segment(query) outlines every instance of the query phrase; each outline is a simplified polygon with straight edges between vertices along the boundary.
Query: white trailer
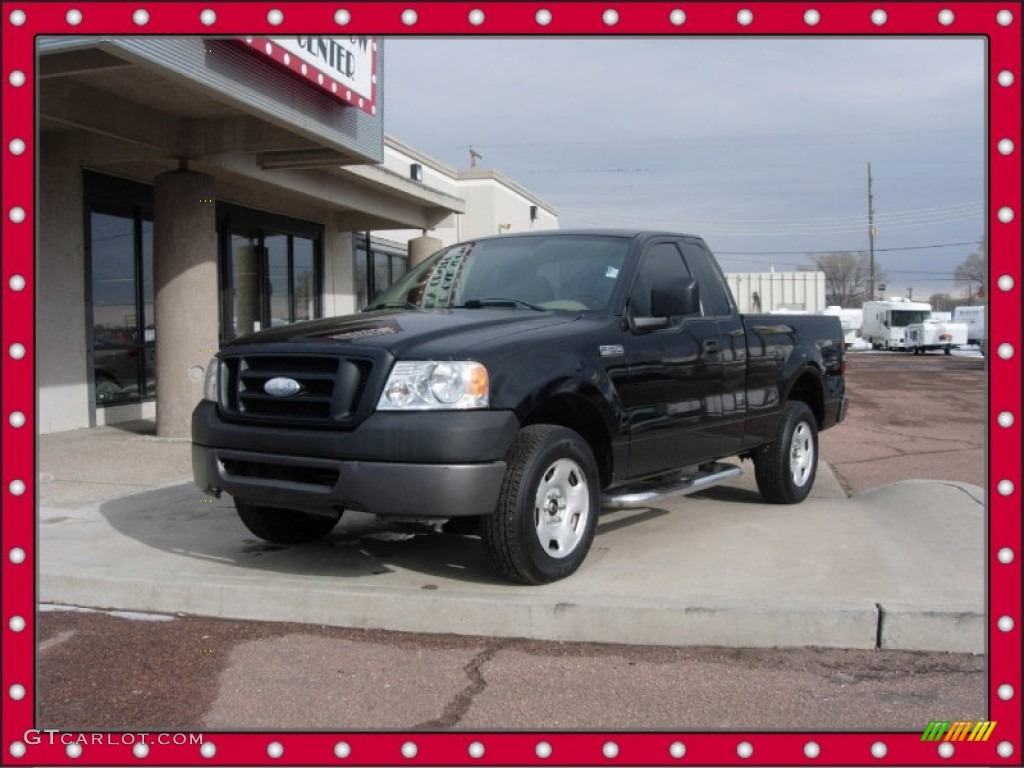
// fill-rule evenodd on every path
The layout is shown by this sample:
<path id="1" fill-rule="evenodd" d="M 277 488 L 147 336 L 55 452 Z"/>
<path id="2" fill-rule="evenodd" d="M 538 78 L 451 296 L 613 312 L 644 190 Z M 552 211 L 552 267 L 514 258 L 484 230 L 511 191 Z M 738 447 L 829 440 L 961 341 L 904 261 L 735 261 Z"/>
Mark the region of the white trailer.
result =
<path id="1" fill-rule="evenodd" d="M 986 306 L 982 305 L 954 307 L 953 321 L 967 324 L 967 344 L 977 345 L 984 354 L 987 346 L 986 319 Z"/>
<path id="2" fill-rule="evenodd" d="M 888 300 L 863 302 L 863 323 L 861 337 L 872 344 L 872 348 L 889 350 L 905 348 L 905 330 L 907 326 L 926 322 L 932 311 L 930 304 L 923 302 L 914 302 L 902 297 L 896 297 Z"/>
<path id="3" fill-rule="evenodd" d="M 967 344 L 967 325 L 963 323 L 945 322 L 934 318 L 924 323 L 917 323 L 909 325 L 905 328 L 905 347 L 907 351 L 915 355 L 922 354 L 935 350 L 942 350 L 945 354 L 950 355 L 952 350 Z"/>

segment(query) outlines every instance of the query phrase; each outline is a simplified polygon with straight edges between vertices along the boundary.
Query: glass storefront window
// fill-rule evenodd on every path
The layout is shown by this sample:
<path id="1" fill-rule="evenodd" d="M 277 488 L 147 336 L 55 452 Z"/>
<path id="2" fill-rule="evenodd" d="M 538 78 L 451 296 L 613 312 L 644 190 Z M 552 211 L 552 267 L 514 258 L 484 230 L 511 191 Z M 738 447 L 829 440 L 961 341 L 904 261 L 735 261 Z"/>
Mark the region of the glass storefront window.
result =
<path id="1" fill-rule="evenodd" d="M 103 406 L 135 401 L 155 395 L 155 334 L 153 330 L 152 229 L 152 221 L 138 209 L 96 205 L 89 213 L 90 251 L 93 379 L 96 405 Z"/>
<path id="2" fill-rule="evenodd" d="M 269 327 L 276 327 L 286 325 L 294 320 L 291 310 L 291 293 L 289 289 L 289 284 L 288 243 L 289 239 L 288 235 L 275 234 L 265 236 L 264 242 L 265 246 L 268 278 L 269 302 Z"/>
<path id="3" fill-rule="evenodd" d="M 354 252 L 356 305 L 357 309 L 364 307 L 369 303 L 370 299 L 369 281 L 366 254 L 364 249 L 357 248 Z"/>
<path id="4" fill-rule="evenodd" d="M 239 234 L 233 232 L 230 237 L 231 267 L 234 283 L 234 309 L 231 328 L 228 338 L 245 335 L 261 329 L 262 321 L 260 274 L 261 253 L 258 234 Z"/>
<path id="5" fill-rule="evenodd" d="M 83 174 L 88 208 L 87 227 L 91 363 L 96 405 L 102 407 L 156 397 L 156 335 L 154 303 L 152 189 L 148 186 L 87 171 Z M 270 327 L 320 317 L 323 230 L 320 225 L 225 204 L 218 204 L 220 331 L 222 341 Z"/>
<path id="6" fill-rule="evenodd" d="M 295 222 L 245 209 L 225 206 L 221 221 L 221 230 L 227 232 L 227 257 L 221 260 L 231 277 L 221 282 L 230 287 L 222 292 L 222 312 L 226 313 L 228 322 L 222 322 L 222 339 L 231 339 L 264 329 L 319 317 L 320 271 L 318 260 L 321 235 L 305 236 L 300 230 L 317 231 L 317 225 L 304 222 Z"/>
<path id="7" fill-rule="evenodd" d="M 294 321 L 313 319 L 316 315 L 316 304 L 317 290 L 315 276 L 315 244 L 312 239 L 299 237 L 292 237 L 293 263 L 294 303 Z"/>
<path id="8" fill-rule="evenodd" d="M 144 397 L 156 397 L 156 345 L 153 266 L 153 221 L 148 219 L 142 219 L 142 243 L 143 305 L 143 317 Z"/>
<path id="9" fill-rule="evenodd" d="M 408 259 L 406 255 L 387 250 L 388 246 L 383 249 L 371 248 L 372 262 L 368 259 L 363 235 L 359 235 L 359 244 L 354 248 L 355 288 L 358 309 L 364 307 L 407 272 L 408 268 Z"/>

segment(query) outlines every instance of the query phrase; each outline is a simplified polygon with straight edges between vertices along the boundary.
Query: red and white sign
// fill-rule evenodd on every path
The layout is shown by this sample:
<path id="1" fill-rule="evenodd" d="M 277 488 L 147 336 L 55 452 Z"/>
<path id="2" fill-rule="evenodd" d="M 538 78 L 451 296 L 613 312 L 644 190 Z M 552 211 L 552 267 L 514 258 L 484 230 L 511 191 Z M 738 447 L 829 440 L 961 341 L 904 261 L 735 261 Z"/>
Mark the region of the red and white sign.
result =
<path id="1" fill-rule="evenodd" d="M 296 37 L 244 37 L 245 43 L 255 51 L 269 57 L 298 75 L 312 82 L 335 97 L 372 115 L 376 114 L 376 82 L 375 63 L 378 43 L 375 38 L 363 36 L 357 37 L 334 37 L 314 35 Z"/>

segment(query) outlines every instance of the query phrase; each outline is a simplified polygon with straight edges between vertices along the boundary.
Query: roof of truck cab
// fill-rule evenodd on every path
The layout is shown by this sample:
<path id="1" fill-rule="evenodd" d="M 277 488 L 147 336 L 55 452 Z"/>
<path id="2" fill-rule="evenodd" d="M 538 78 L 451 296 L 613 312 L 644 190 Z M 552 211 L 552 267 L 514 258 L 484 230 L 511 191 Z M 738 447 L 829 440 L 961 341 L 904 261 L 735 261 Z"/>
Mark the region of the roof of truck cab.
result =
<path id="1" fill-rule="evenodd" d="M 630 238 L 658 236 L 677 237 L 689 237 L 703 239 L 698 235 L 658 230 L 603 228 L 585 228 L 581 229 L 550 229 L 494 235 L 470 239 L 476 241 L 515 237 L 538 236 L 600 236 Z"/>

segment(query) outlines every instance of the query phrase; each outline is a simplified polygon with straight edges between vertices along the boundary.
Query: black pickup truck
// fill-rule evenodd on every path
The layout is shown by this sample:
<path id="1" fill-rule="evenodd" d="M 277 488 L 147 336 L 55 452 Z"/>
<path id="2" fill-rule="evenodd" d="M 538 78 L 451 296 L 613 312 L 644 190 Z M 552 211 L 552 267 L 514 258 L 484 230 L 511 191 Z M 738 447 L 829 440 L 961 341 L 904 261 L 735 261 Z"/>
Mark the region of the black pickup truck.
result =
<path id="1" fill-rule="evenodd" d="M 346 508 L 397 520 L 474 523 L 494 568 L 510 580 L 535 584 L 561 579 L 577 570 L 591 546 L 600 509 L 653 506 L 666 496 L 692 492 L 739 475 L 740 467 L 718 461 L 733 456 L 752 459 L 759 491 L 768 503 L 796 503 L 808 496 L 816 476 L 818 432 L 842 421 L 846 411 L 843 332 L 836 316 L 740 314 L 716 261 L 700 237 L 660 232 L 558 230 L 484 238 L 447 247 L 413 269 L 359 314 L 306 322 L 253 334 L 223 347 L 207 371 L 204 399 L 194 411 L 192 459 L 195 481 L 204 491 L 231 493 L 242 521 L 253 534 L 272 542 L 298 545 L 329 534 Z"/>

